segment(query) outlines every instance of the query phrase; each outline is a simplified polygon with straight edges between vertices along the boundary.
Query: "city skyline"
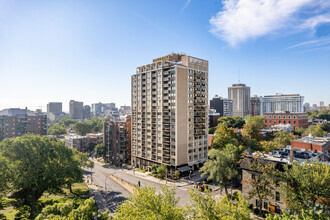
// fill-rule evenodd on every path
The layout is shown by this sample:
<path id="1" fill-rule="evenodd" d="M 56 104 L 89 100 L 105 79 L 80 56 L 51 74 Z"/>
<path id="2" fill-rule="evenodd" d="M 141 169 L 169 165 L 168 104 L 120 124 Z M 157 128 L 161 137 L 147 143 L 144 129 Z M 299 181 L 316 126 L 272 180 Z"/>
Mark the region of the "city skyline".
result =
<path id="1" fill-rule="evenodd" d="M 236 1 L 235 5 L 231 0 L 223 5 L 221 1 L 198 1 L 190 0 L 158 2 L 145 0 L 142 5 L 137 1 L 83 1 L 79 2 L 69 1 L 46 1 L 0 1 L 0 45 L 2 49 L 0 53 L 0 75 L 3 83 L 0 90 L 0 109 L 19 107 L 33 110 L 42 106 L 44 112 L 48 102 L 62 102 L 64 111 L 68 111 L 69 101 L 73 99 L 89 104 L 101 102 L 115 102 L 118 106 L 130 104 L 130 78 L 140 63 L 151 63 L 151 58 L 174 52 L 184 52 L 193 56 L 202 57 L 209 61 L 209 99 L 217 94 L 227 99 L 227 88 L 238 81 L 251 87 L 251 95 L 300 94 L 312 105 L 324 101 L 327 106 L 330 102 L 329 74 L 330 26 L 330 4 L 325 1 L 306 1 L 287 3 L 279 1 L 282 6 L 273 11 L 272 0 L 266 5 L 251 4 L 254 1 Z M 271 10 L 282 19 L 274 19 L 264 15 Z M 251 12 L 261 12 L 262 22 Z M 250 23 L 254 23 L 253 32 L 246 28 Z M 245 13 L 245 19 L 235 19 L 241 13 Z M 231 30 L 235 28 L 240 30 L 239 35 Z"/>

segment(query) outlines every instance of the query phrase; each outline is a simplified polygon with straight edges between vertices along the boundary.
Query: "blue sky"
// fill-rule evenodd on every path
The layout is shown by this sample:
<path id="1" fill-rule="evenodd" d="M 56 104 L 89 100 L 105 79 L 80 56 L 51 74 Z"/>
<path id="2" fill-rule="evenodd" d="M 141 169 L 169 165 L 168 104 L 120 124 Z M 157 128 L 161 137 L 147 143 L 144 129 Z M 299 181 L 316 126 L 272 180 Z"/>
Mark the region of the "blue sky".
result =
<path id="1" fill-rule="evenodd" d="M 136 67 L 144 64 L 151 63 L 152 59 L 173 52 L 184 52 L 190 55 L 209 60 L 209 98 L 217 94 L 227 98 L 227 87 L 239 80 L 250 86 L 252 95 L 269 95 L 277 93 L 298 93 L 305 96 L 305 101 L 313 104 L 324 100 L 326 105 L 330 104 L 330 3 L 326 0 L 230 0 L 223 1 L 215 0 L 168 0 L 164 1 L 146 0 L 75 0 L 23 1 L 1 0 L 0 8 L 0 109 L 11 107 L 27 107 L 34 110 L 41 105 L 45 111 L 47 102 L 54 101 L 61 101 L 66 112 L 68 108 L 69 99 L 82 101 L 86 104 L 98 102 L 115 102 L 119 105 L 130 105 L 130 77 Z"/>

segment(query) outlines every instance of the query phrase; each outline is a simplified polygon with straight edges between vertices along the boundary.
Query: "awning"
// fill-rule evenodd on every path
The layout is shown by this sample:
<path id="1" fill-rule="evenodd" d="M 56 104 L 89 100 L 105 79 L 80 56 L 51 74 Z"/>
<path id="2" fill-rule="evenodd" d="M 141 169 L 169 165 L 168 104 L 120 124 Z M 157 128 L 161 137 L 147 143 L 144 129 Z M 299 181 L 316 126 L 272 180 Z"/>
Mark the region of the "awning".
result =
<path id="1" fill-rule="evenodd" d="M 186 172 L 191 170 L 192 169 L 188 166 L 185 166 L 177 168 L 180 172 Z"/>

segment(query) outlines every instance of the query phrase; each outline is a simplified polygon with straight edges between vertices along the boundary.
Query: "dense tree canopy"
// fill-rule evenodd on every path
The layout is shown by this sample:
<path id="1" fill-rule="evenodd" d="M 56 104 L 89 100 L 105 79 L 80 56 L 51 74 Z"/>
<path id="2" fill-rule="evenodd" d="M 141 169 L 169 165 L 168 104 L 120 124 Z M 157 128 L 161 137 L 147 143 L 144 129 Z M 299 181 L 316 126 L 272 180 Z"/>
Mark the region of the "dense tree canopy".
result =
<path id="1" fill-rule="evenodd" d="M 212 143 L 212 148 L 219 149 L 220 149 L 224 148 L 227 144 L 231 144 L 238 145 L 238 138 L 236 132 L 232 129 L 234 128 L 228 128 L 227 126 L 220 124 L 215 132 L 215 134 L 214 139 Z"/>
<path id="2" fill-rule="evenodd" d="M 81 180 L 82 174 L 81 165 L 85 165 L 88 164 L 84 162 L 87 158 L 82 159 L 83 155 L 74 150 L 65 146 L 64 142 L 36 135 L 28 134 L 20 137 L 3 140 L 0 144 L 0 152 L 7 161 L 8 163 L 8 171 L 10 175 L 10 186 L 15 198 L 22 200 L 23 204 L 28 205 L 31 210 L 31 217 L 35 216 L 34 215 L 38 199 L 39 199 L 46 190 L 51 193 L 61 191 L 61 187 L 76 180 Z"/>
<path id="3" fill-rule="evenodd" d="M 56 122 L 60 125 L 67 127 L 72 124 L 74 124 L 78 122 L 79 121 L 74 119 L 68 118 L 64 118 L 59 120 Z"/>
<path id="4" fill-rule="evenodd" d="M 208 179 L 213 180 L 218 183 L 220 187 L 225 189 L 226 194 L 228 194 L 227 186 L 231 179 L 237 175 L 239 167 L 238 166 L 238 162 L 240 159 L 241 154 L 243 150 L 243 146 L 237 147 L 231 144 L 227 144 L 225 148 L 222 150 L 215 149 L 211 149 L 208 154 L 209 160 L 205 162 L 203 167 L 199 170 L 203 172 L 202 176 L 203 175 L 209 174 Z"/>
<path id="5" fill-rule="evenodd" d="M 235 116 L 228 116 L 224 117 L 221 117 L 218 119 L 219 125 L 224 125 L 231 128 L 238 128 L 238 129 L 242 128 L 245 122 L 241 117 Z"/>
<path id="6" fill-rule="evenodd" d="M 86 122 L 77 122 L 73 127 L 76 133 L 80 135 L 86 135 L 86 133 L 98 133 L 103 131 L 103 123 L 108 119 L 106 118 L 92 118 L 92 119 Z"/>
<path id="7" fill-rule="evenodd" d="M 198 220 L 234 220 L 238 219 L 243 220 L 250 220 L 250 210 L 248 207 L 248 203 L 243 197 L 241 193 L 238 192 L 237 201 L 230 200 L 228 196 L 223 197 L 220 201 L 216 200 L 211 196 L 210 192 L 203 193 L 192 188 L 188 191 L 192 201 L 192 205 L 188 208 L 189 212 L 189 219 Z"/>
<path id="8" fill-rule="evenodd" d="M 288 206 L 288 209 L 297 213 L 302 209 L 309 210 L 322 210 L 330 215 L 330 166 L 326 163 L 320 163 L 317 161 L 313 161 L 310 163 L 305 162 L 303 163 L 292 163 L 292 167 L 286 167 L 286 172 L 283 173 L 283 177 L 288 184 L 284 184 L 282 187 L 285 193 Z"/>
<path id="9" fill-rule="evenodd" d="M 296 138 L 295 137 L 292 133 L 288 133 L 284 131 L 279 131 L 274 134 L 275 138 L 274 137 L 274 142 L 280 146 L 281 147 L 286 147 L 287 145 L 291 145 L 292 140 Z"/>
<path id="10" fill-rule="evenodd" d="M 156 192 L 156 187 L 147 187 L 141 188 L 137 187 L 135 193 L 116 210 L 116 214 L 114 219 L 126 220 L 135 219 L 141 219 L 152 220 L 156 219 L 165 220 L 176 220 L 185 219 L 186 213 L 184 209 L 178 205 L 178 199 L 175 198 L 175 188 L 170 188 L 165 185 L 161 188 L 161 192 Z"/>
<path id="11" fill-rule="evenodd" d="M 66 134 L 67 132 L 65 127 L 61 125 L 57 124 L 53 125 L 48 128 L 48 133 L 52 135 L 59 135 Z"/>
<path id="12" fill-rule="evenodd" d="M 266 124 L 264 123 L 265 117 L 263 116 L 258 115 L 256 116 L 248 115 L 244 117 L 245 123 L 248 124 L 253 125 L 253 126 L 258 128 L 259 130 L 266 127 Z"/>
<path id="13" fill-rule="evenodd" d="M 308 128 L 304 133 L 305 136 L 309 135 L 310 133 L 315 137 L 321 137 L 325 135 L 326 135 L 327 132 L 322 129 L 321 125 L 312 125 L 308 127 Z"/>

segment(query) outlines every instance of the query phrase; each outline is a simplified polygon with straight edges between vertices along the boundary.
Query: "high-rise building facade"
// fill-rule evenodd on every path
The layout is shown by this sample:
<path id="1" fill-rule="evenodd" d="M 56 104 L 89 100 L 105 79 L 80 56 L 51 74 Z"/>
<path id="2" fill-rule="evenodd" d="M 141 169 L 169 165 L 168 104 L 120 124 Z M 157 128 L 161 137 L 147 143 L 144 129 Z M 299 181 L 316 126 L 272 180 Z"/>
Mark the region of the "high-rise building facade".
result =
<path id="1" fill-rule="evenodd" d="M 5 109 L 0 112 L 0 140 L 7 138 L 12 138 L 17 137 L 23 135 L 27 133 L 43 135 L 47 135 L 47 116 L 44 114 L 40 114 L 24 109 L 10 108 L 12 109 Z"/>
<path id="2" fill-rule="evenodd" d="M 217 114 L 218 112 L 220 115 L 220 117 L 231 116 L 232 116 L 233 108 L 232 100 L 228 99 L 225 99 L 217 95 L 215 95 L 210 101 L 210 109 L 215 109 Z"/>
<path id="3" fill-rule="evenodd" d="M 73 119 L 83 119 L 83 102 L 76 101 L 72 100 L 70 100 L 69 105 L 69 117 Z"/>
<path id="4" fill-rule="evenodd" d="M 252 96 L 250 100 L 251 104 L 251 114 L 252 116 L 261 115 L 261 105 L 260 96 L 259 98 L 256 94 L 255 96 Z"/>
<path id="5" fill-rule="evenodd" d="M 154 164 L 164 164 L 173 169 L 186 165 L 197 166 L 207 160 L 208 144 L 208 61 L 183 54 L 177 54 L 173 53 L 166 56 L 154 59 L 153 63 L 137 67 L 136 73 L 132 75 L 132 166 L 139 167 L 149 168 Z"/>
<path id="6" fill-rule="evenodd" d="M 103 125 L 103 143 L 105 144 L 106 152 L 106 161 L 118 166 L 128 162 L 127 157 L 128 157 L 127 146 L 128 141 L 127 140 L 127 130 L 126 123 L 124 122 L 105 122 Z"/>
<path id="7" fill-rule="evenodd" d="M 261 97 L 260 96 L 261 106 L 261 110 L 262 114 L 267 113 L 278 113 L 283 112 L 300 113 L 304 113 L 303 104 L 304 97 L 299 95 L 300 94 L 283 94 L 277 93 L 276 95 L 272 95 Z"/>
<path id="8" fill-rule="evenodd" d="M 62 102 L 49 102 L 47 105 L 47 113 L 52 113 L 56 115 L 62 113 Z"/>
<path id="9" fill-rule="evenodd" d="M 228 87 L 228 99 L 234 100 L 233 101 L 233 116 L 238 116 L 243 118 L 247 115 L 251 114 L 250 94 L 250 87 L 248 87 L 244 84 L 238 83 L 240 84 L 233 84 L 232 87 Z"/>

